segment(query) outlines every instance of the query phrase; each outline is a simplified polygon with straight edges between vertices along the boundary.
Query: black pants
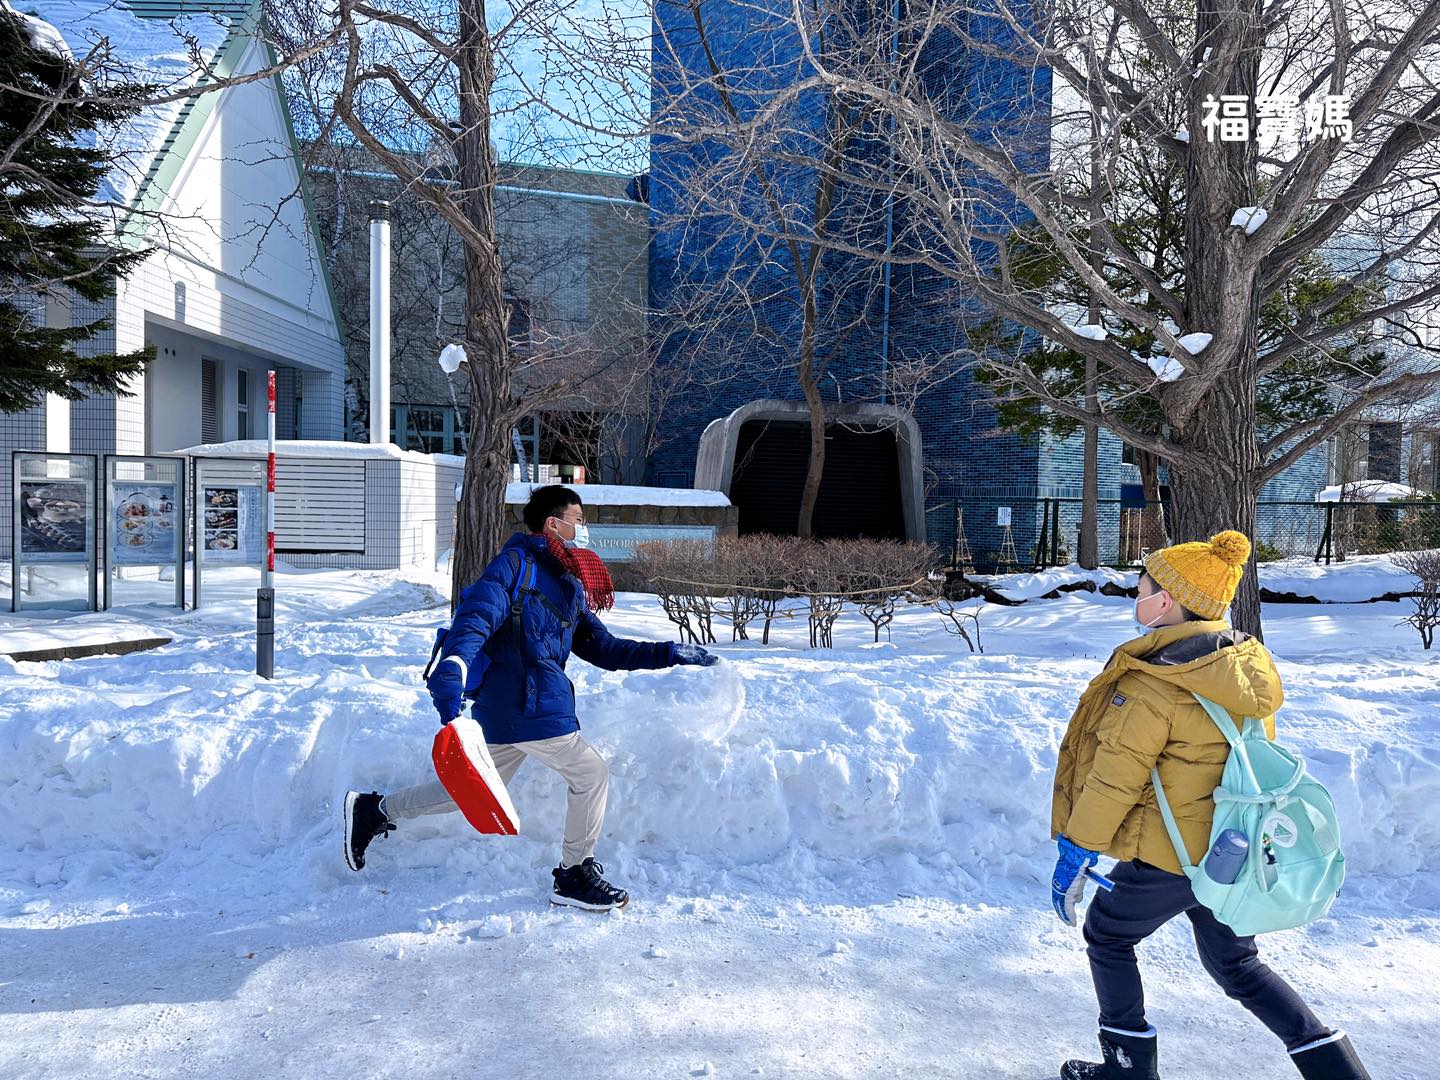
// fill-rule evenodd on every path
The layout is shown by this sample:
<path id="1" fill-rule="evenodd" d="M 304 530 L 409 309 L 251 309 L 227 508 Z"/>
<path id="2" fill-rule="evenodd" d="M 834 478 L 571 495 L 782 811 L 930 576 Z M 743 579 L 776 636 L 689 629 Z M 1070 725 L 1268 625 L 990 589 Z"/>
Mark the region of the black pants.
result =
<path id="1" fill-rule="evenodd" d="M 1291 1050 L 1331 1034 L 1290 986 L 1259 960 L 1253 937 L 1238 937 L 1195 899 L 1188 879 L 1137 860 L 1116 865 L 1110 875 L 1116 886 L 1112 893 L 1096 889 L 1083 928 L 1103 1026 L 1131 1032 L 1146 1032 L 1143 991 L 1134 946 L 1181 912 L 1190 918 L 1201 964 L 1228 996 L 1240 1002 L 1285 1043 Z"/>

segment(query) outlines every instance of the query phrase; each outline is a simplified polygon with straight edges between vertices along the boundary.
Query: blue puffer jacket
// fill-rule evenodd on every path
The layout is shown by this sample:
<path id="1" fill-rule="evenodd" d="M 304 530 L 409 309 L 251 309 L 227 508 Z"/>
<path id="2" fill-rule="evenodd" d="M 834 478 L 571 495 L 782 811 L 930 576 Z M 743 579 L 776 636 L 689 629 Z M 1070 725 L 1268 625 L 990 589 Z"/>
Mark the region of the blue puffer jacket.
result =
<path id="1" fill-rule="evenodd" d="M 673 645 L 667 642 L 641 642 L 615 638 L 586 606 L 582 584 L 550 555 L 544 536 L 516 533 L 478 580 L 463 592 L 438 663 L 459 663 L 467 699 L 473 701 L 472 713 L 490 743 L 512 743 L 563 736 L 578 729 L 574 688 L 564 670 L 571 652 L 593 665 L 610 670 L 657 669 L 676 664 Z M 512 626 L 511 601 L 523 563 L 526 589 L 520 592 L 524 635 L 519 642 Z"/>

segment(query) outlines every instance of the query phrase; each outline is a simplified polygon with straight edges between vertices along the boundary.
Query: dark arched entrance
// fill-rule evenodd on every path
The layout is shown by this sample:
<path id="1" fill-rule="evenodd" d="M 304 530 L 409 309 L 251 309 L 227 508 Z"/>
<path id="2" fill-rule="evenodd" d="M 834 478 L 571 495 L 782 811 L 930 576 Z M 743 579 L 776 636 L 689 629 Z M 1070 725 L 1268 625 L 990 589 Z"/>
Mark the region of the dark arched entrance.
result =
<path id="1" fill-rule="evenodd" d="M 906 539 L 896 427 L 832 425 L 826 435 L 826 459 L 813 531 L 817 537 Z M 729 496 L 740 512 L 739 532 L 795 535 L 809 456 L 810 429 L 807 420 L 755 419 L 745 421 L 738 432 Z"/>

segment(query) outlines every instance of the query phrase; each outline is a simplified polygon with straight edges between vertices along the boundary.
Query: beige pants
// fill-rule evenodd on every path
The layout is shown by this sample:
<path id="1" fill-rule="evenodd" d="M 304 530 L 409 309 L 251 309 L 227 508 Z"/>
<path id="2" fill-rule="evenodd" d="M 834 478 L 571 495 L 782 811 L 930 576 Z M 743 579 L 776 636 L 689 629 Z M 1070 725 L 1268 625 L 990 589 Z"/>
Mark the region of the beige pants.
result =
<path id="1" fill-rule="evenodd" d="M 608 770 L 604 760 L 577 731 L 557 738 L 508 744 L 489 744 L 488 748 L 502 780 L 507 786 L 527 756 L 533 757 L 559 774 L 569 786 L 561 866 L 573 866 L 592 856 L 602 827 L 608 791 Z M 402 789 L 386 795 L 381 804 L 382 811 L 392 820 L 452 812 L 459 809 L 441 783 L 435 781 Z"/>

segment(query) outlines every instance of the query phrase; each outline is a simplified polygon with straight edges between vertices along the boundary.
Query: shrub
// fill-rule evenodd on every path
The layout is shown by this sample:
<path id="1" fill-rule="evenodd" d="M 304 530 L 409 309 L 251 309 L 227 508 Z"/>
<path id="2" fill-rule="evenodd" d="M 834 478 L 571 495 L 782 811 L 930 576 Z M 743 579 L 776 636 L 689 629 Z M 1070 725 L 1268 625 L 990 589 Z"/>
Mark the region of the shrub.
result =
<path id="1" fill-rule="evenodd" d="M 1279 547 L 1267 541 L 1260 540 L 1255 544 L 1254 549 L 1255 558 L 1258 563 L 1267 563 L 1281 560 L 1286 557 L 1286 553 Z"/>
<path id="2" fill-rule="evenodd" d="M 1393 560 L 1398 567 L 1415 577 L 1417 586 L 1414 596 L 1414 612 L 1402 621 L 1415 627 L 1421 637 L 1423 648 L 1429 650 L 1432 646 L 1436 629 L 1440 624 L 1440 550 L 1430 550 L 1406 552 L 1393 556 Z"/>
<path id="3" fill-rule="evenodd" d="M 719 538 L 714 544 L 692 541 L 653 542 L 637 546 L 633 567 L 640 580 L 657 595 L 666 614 L 685 640 L 704 645 L 714 641 L 713 623 L 717 618 L 731 623 L 732 640 L 749 640 L 749 629 L 758 619 L 763 621 L 762 642 L 768 644 L 774 619 L 791 614 L 794 606 L 806 612 L 812 648 L 833 646 L 833 626 L 849 603 L 871 623 L 876 641 L 893 620 L 897 605 L 903 601 L 929 603 L 926 578 L 937 557 L 929 546 L 870 540 L 829 540 L 817 542 L 767 535 Z"/>

